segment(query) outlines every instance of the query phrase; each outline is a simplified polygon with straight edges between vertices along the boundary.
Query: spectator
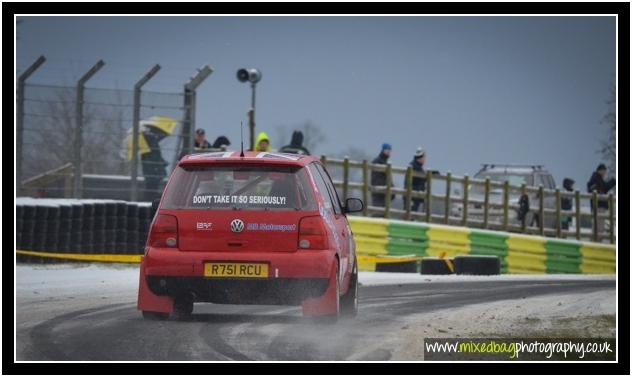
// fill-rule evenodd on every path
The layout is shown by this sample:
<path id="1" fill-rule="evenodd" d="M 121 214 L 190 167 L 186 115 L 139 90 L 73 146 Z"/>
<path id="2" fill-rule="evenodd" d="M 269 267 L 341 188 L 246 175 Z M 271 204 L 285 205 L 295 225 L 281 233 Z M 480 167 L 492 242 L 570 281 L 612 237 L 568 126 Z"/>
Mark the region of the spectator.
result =
<path id="1" fill-rule="evenodd" d="M 265 151 L 270 152 L 271 150 L 270 142 L 269 138 L 265 132 L 260 132 L 258 136 L 257 137 L 255 144 L 255 151 Z"/>
<path id="2" fill-rule="evenodd" d="M 219 149 L 223 151 L 225 151 L 230 144 L 231 144 L 229 140 L 226 136 L 219 136 L 214 142 L 212 146 L 213 149 Z"/>
<path id="3" fill-rule="evenodd" d="M 302 155 L 310 155 L 309 151 L 302 145 L 303 141 L 303 133 L 297 130 L 293 132 L 292 137 L 290 144 L 283 147 L 279 149 L 279 152 L 288 153 L 292 153 Z"/>
<path id="4" fill-rule="evenodd" d="M 410 162 L 409 166 L 411 166 L 413 171 L 416 172 L 425 173 L 423 166 L 426 160 L 426 154 L 423 148 L 418 147 L 411 162 Z M 412 179 L 412 191 L 425 191 L 426 177 L 415 177 L 415 175 Z M 424 202 L 423 198 L 412 198 L 412 204 L 411 211 L 418 211 L 420 205 Z M 404 198 L 404 210 L 407 209 L 409 204 L 407 202 Z"/>
<path id="5" fill-rule="evenodd" d="M 200 128 L 195 131 L 195 141 L 194 146 L 195 150 L 202 150 L 211 148 L 211 147 L 210 143 L 206 140 L 205 131 L 205 130 Z"/>
<path id="6" fill-rule="evenodd" d="M 561 210 L 565 211 L 569 211 L 573 209 L 573 198 L 568 196 L 562 196 L 561 201 Z M 573 193 L 574 189 L 574 185 L 575 181 L 569 178 L 564 178 L 563 183 L 563 187 L 565 191 Z M 568 230 L 573 217 L 571 216 L 562 216 L 561 223 L 562 229 Z"/>
<path id="7" fill-rule="evenodd" d="M 142 133 L 150 149 L 150 151 L 141 155 L 141 161 L 145 184 L 145 190 L 144 201 L 152 201 L 155 199 L 160 197 L 162 180 L 167 176 L 165 167 L 169 164 L 162 157 L 159 141 L 163 139 L 166 135 L 155 127 L 148 128 L 147 130 Z"/>
<path id="8" fill-rule="evenodd" d="M 371 162 L 374 164 L 381 164 L 386 165 L 391 154 L 392 147 L 389 143 L 384 143 L 381 150 L 380 154 Z M 387 180 L 386 172 L 373 170 L 371 173 L 371 186 L 386 186 Z M 373 206 L 380 207 L 384 207 L 385 203 L 385 193 L 372 193 L 372 202 Z M 391 199 L 392 201 L 396 195 L 392 194 Z M 392 179 L 391 177 L 391 186 L 393 186 Z"/>
<path id="9" fill-rule="evenodd" d="M 607 181 L 604 179 L 608 170 L 604 164 L 600 164 L 587 183 L 587 189 L 589 193 L 595 193 L 605 195 L 615 186 L 616 182 L 614 178 Z M 608 209 L 608 201 L 605 199 L 597 199 L 597 214 L 604 214 Z M 598 217 L 597 228 L 598 233 L 601 233 L 604 229 L 604 219 Z M 591 200 L 591 209 L 595 207 L 594 203 Z"/>

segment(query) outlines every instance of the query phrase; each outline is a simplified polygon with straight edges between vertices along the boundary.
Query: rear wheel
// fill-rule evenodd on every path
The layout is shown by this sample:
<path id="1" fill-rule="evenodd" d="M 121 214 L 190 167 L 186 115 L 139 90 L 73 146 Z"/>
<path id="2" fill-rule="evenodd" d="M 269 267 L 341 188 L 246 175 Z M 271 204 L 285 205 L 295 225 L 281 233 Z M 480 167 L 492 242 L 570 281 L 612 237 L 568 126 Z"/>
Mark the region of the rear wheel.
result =
<path id="1" fill-rule="evenodd" d="M 169 313 L 156 312 L 148 311 L 142 311 L 143 318 L 147 320 L 167 320 L 169 317 Z"/>
<path id="2" fill-rule="evenodd" d="M 190 317 L 193 311 L 194 302 L 192 298 L 188 297 L 177 297 L 174 301 L 174 317 L 177 319 L 186 319 Z"/>
<path id="3" fill-rule="evenodd" d="M 340 310 L 342 315 L 352 317 L 356 317 L 358 310 L 358 280 L 357 257 L 354 261 L 354 265 L 352 274 L 350 280 L 349 284 L 349 288 L 347 292 L 340 300 Z"/>

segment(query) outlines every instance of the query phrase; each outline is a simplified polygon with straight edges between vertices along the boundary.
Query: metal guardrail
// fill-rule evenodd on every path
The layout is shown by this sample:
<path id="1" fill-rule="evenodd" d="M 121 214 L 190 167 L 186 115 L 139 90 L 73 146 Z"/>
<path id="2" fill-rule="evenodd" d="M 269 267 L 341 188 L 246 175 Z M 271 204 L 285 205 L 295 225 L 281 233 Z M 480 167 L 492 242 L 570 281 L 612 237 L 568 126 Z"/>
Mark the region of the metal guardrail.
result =
<path id="1" fill-rule="evenodd" d="M 321 161 L 326 164 L 343 202 L 353 190 L 366 204 L 362 215 L 462 226 L 560 238 L 570 238 L 615 244 L 616 240 L 615 231 L 616 216 L 615 211 L 616 198 L 613 194 L 604 195 L 562 191 L 558 187 L 554 190 L 546 189 L 542 186 L 512 185 L 508 182 L 474 179 L 464 176 L 415 171 L 410 167 L 405 168 L 346 159 L 334 159 L 322 156 Z M 530 209 L 520 222 L 515 215 L 520 208 L 516 199 L 509 199 L 512 195 L 518 197 L 524 194 L 530 197 Z M 369 174 L 373 171 L 386 172 L 387 186 L 371 186 Z M 384 206 L 369 205 L 369 193 L 381 193 L 385 195 Z M 412 177 L 426 178 L 425 191 L 412 190 Z M 392 175 L 403 175 L 405 187 L 401 188 L 391 186 Z M 405 205 L 402 209 L 393 208 L 392 194 L 403 196 Z M 417 212 L 410 210 L 413 198 L 423 199 L 423 204 Z M 572 199 L 572 210 L 561 210 L 562 198 Z M 597 209 L 598 201 L 608 201 L 608 210 Z M 479 193 L 478 198 L 471 198 L 473 189 Z M 352 181 L 351 176 L 360 176 L 362 181 Z M 599 231 L 599 223 L 603 224 L 603 231 Z"/>

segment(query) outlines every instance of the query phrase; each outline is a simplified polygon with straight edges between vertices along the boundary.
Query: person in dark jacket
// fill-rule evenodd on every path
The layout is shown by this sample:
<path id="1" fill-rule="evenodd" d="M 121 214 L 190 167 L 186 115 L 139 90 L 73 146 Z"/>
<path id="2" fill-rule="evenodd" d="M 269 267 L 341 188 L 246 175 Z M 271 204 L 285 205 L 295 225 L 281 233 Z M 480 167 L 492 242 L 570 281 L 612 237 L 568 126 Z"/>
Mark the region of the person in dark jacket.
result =
<path id="1" fill-rule="evenodd" d="M 423 166 L 426 160 L 426 154 L 423 148 L 419 147 L 416 151 L 412 160 L 409 165 L 413 168 L 411 169 L 415 172 L 425 173 Z M 412 191 L 424 191 L 425 189 L 426 178 L 413 176 L 412 181 Z M 412 198 L 412 204 L 411 211 L 418 211 L 420 206 L 424 202 L 423 198 Z M 408 203 L 404 199 L 404 210 L 406 210 Z"/>
<path id="2" fill-rule="evenodd" d="M 162 157 L 159 141 L 167 135 L 154 127 L 142 133 L 150 149 L 150 151 L 141 155 L 141 161 L 145 184 L 144 201 L 152 201 L 161 196 L 161 186 L 162 180 L 167 176 L 165 167 L 169 164 Z"/>
<path id="3" fill-rule="evenodd" d="M 614 178 L 607 181 L 604 179 L 608 170 L 604 164 L 599 164 L 599 165 L 587 183 L 587 189 L 589 193 L 595 193 L 605 195 L 615 186 L 616 182 Z M 597 202 L 597 213 L 604 213 L 609 208 L 607 199 L 599 199 Z M 597 225 L 597 230 L 600 234 L 604 229 L 604 222 L 603 218 L 598 218 Z M 591 208 L 594 208 L 594 204 L 591 200 Z"/>
<path id="4" fill-rule="evenodd" d="M 384 143 L 381 150 L 380 154 L 371 162 L 374 164 L 380 164 L 384 165 L 388 164 L 388 160 L 391 154 L 392 147 L 389 143 Z M 385 171 L 375 171 L 374 169 L 371 173 L 371 186 L 386 186 L 387 182 L 387 177 Z M 385 203 L 385 193 L 371 193 L 373 206 L 380 207 L 384 207 Z M 396 195 L 392 194 L 391 199 L 392 201 Z M 393 186 L 392 179 L 391 177 L 391 186 Z"/>
<path id="5" fill-rule="evenodd" d="M 310 155 L 309 151 L 302 145 L 303 141 L 303 133 L 297 130 L 293 132 L 290 144 L 283 147 L 279 149 L 279 152 L 286 153 L 292 153 L 302 155 Z"/>
<path id="6" fill-rule="evenodd" d="M 229 140 L 226 136 L 219 136 L 214 142 L 212 146 L 213 149 L 220 149 L 225 151 L 230 144 L 231 144 Z"/>
<path id="7" fill-rule="evenodd" d="M 210 143 L 206 140 L 205 130 L 200 128 L 195 131 L 195 137 L 194 146 L 195 150 L 202 150 L 211 148 L 211 147 Z"/>
<path id="8" fill-rule="evenodd" d="M 568 211 L 573 209 L 573 198 L 569 196 L 562 196 L 561 201 L 561 210 Z M 565 191 L 573 193 L 574 187 L 575 180 L 568 178 L 564 178 L 563 183 L 563 187 Z M 563 229 L 567 230 L 572 220 L 572 216 L 562 216 L 561 224 Z"/>

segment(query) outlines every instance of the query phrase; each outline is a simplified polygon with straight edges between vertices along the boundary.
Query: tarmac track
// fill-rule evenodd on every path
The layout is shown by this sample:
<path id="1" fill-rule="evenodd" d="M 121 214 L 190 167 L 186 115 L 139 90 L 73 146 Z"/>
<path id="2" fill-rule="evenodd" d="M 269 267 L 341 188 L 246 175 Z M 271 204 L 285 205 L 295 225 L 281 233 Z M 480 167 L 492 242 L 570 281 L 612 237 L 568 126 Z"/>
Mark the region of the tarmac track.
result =
<path id="1" fill-rule="evenodd" d="M 196 304 L 192 318 L 185 320 L 151 321 L 143 319 L 134 302 L 115 302 L 79 310 L 73 310 L 38 321 L 17 322 L 18 338 L 25 342 L 17 353 L 17 360 L 237 360 L 343 360 L 356 357 L 365 344 L 379 342 L 381 338 L 399 328 L 417 314 L 509 299 L 525 298 L 550 294 L 583 293 L 615 289 L 615 280 L 539 280 L 431 282 L 401 285 L 361 286 L 359 315 L 355 318 L 341 318 L 336 325 L 320 324 L 301 316 L 300 307 L 215 305 L 202 303 Z M 389 353 L 365 355 L 369 360 L 389 360 Z"/>

